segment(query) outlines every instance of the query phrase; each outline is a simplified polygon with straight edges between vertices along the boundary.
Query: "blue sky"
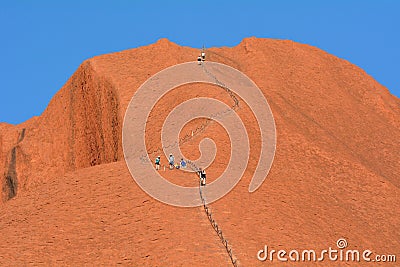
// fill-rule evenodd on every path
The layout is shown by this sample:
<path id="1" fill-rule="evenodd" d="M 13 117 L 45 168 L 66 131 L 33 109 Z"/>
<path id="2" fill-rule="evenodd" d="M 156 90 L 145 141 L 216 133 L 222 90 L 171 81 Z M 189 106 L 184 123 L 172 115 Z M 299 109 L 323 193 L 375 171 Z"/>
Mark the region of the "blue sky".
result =
<path id="1" fill-rule="evenodd" d="M 98 55 L 150 44 L 161 38 L 165 37 L 178 44 L 192 47 L 211 46 L 235 46 L 245 37 L 253 36 L 266 38 L 287 39 L 315 46 L 339 57 L 346 59 L 362 68 L 390 90 L 393 95 L 400 96 L 400 7 L 400 1 L 394 0 L 359 1 L 324 0 L 228 1 L 138 1 L 117 0 L 111 1 L 44 1 L 0 0 L 0 51 L 2 51 L 0 63 L 0 121 L 17 124 L 42 113 L 50 100 L 85 59 Z"/>

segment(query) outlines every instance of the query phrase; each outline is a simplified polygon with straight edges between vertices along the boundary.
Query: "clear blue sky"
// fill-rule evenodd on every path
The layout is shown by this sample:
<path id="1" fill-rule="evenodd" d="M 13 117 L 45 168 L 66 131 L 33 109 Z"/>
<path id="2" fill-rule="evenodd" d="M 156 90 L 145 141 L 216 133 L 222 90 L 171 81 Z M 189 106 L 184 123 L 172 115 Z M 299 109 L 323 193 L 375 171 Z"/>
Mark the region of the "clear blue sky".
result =
<path id="1" fill-rule="evenodd" d="M 211 46 L 235 46 L 245 37 L 253 36 L 266 38 L 287 39 L 316 46 L 341 58 L 346 59 L 362 68 L 390 90 L 395 95 L 400 96 L 400 1 L 394 0 L 359 1 L 353 0 L 324 0 L 228 1 L 137 1 L 131 0 L 97 1 L 36 1 L 0 0 L 0 49 L 1 53 L 0 68 L 1 93 L 0 98 L 0 121 L 16 124 L 42 113 L 53 96 L 74 72 L 82 61 L 93 56 L 150 44 L 161 38 L 165 37 L 178 44 L 192 47 Z"/>

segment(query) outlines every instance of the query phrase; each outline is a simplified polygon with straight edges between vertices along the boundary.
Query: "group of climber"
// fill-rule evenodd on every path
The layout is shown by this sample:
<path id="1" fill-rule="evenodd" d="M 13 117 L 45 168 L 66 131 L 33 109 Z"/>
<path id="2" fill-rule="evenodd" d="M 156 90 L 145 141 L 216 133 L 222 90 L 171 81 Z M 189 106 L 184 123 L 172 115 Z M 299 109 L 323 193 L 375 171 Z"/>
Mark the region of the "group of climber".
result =
<path id="1" fill-rule="evenodd" d="M 203 64 L 201 63 L 205 61 L 205 51 L 203 47 L 203 50 L 202 50 L 200 55 L 199 55 L 197 59 L 198 65 L 199 65 Z"/>
<path id="2" fill-rule="evenodd" d="M 175 163 L 175 159 L 173 155 L 174 154 L 169 154 L 168 160 L 169 164 L 169 168 L 170 170 L 177 169 L 183 169 L 187 168 L 187 163 L 182 157 L 179 163 Z M 205 186 L 206 184 L 206 171 L 203 169 L 199 168 L 199 169 L 197 172 L 200 178 L 200 184 L 201 186 Z M 160 170 L 161 160 L 161 156 L 157 156 L 155 160 L 155 168 L 156 170 Z M 165 171 L 165 166 L 164 169 Z"/>
<path id="3" fill-rule="evenodd" d="M 179 163 L 175 163 L 175 159 L 173 155 L 171 154 L 169 154 L 169 159 L 168 157 L 169 165 L 169 169 L 171 170 L 175 169 L 186 168 L 187 166 L 187 164 L 186 162 L 182 157 Z M 161 156 L 157 156 L 155 160 L 155 166 L 156 170 L 160 170 L 161 160 Z"/>

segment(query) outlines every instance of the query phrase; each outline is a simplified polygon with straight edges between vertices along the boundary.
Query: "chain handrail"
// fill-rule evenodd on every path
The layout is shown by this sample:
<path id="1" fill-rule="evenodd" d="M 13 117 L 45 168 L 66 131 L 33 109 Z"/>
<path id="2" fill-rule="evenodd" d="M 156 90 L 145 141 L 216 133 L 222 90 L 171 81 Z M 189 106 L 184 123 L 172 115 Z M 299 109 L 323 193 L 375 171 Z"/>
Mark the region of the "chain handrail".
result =
<path id="1" fill-rule="evenodd" d="M 175 142 L 158 148 L 154 150 L 147 150 L 148 155 L 151 155 L 157 152 L 160 152 L 166 149 L 181 145 L 193 139 L 197 135 L 205 131 L 205 130 L 213 121 L 212 119 L 222 116 L 227 113 L 239 108 L 239 101 L 235 94 L 231 90 L 206 68 L 204 62 L 202 62 L 201 66 L 205 73 L 211 77 L 214 81 L 216 85 L 222 88 L 227 92 L 234 102 L 234 105 L 230 108 L 226 110 L 219 112 L 215 114 L 197 127 L 190 134 L 186 134 Z M 209 221 L 211 225 L 217 234 L 225 248 L 232 263 L 234 267 L 238 267 L 239 265 L 238 259 L 234 256 L 232 248 L 228 241 L 223 234 L 222 230 L 213 217 L 210 206 L 206 202 L 205 196 L 202 190 L 201 179 L 199 179 L 199 193 L 203 206 L 203 208 Z M 188 164 L 194 172 L 198 173 L 199 169 L 192 161 L 188 160 Z M 141 158 L 142 161 L 147 161 L 148 157 L 144 155 Z"/>
<path id="2" fill-rule="evenodd" d="M 207 206 L 206 200 L 204 194 L 202 190 L 203 186 L 201 184 L 201 179 L 199 179 L 199 193 L 203 206 L 203 208 L 210 223 L 213 228 L 217 234 L 226 250 L 231 261 L 234 267 L 238 267 L 239 265 L 237 258 L 234 256 L 233 252 L 232 247 L 228 242 L 226 238 L 223 234 L 222 230 L 215 220 L 212 215 L 211 209 L 208 204 Z M 198 172 L 199 168 L 192 162 L 188 160 L 188 164 L 193 171 Z"/>

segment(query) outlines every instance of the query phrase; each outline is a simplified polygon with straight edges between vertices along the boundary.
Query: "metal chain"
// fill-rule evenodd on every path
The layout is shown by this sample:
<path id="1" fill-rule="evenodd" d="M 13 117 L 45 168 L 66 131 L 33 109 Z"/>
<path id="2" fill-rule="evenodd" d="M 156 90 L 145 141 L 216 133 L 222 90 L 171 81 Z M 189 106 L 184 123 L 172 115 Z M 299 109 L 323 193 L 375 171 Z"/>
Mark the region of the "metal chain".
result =
<path id="1" fill-rule="evenodd" d="M 200 196 L 203 206 L 203 208 L 211 225 L 216 232 L 221 241 L 224 246 L 233 265 L 235 267 L 239 266 L 237 258 L 233 255 L 232 246 L 228 245 L 228 241 L 223 234 L 222 229 L 218 225 L 214 218 L 213 219 L 212 213 L 210 207 L 206 203 L 205 197 L 202 190 L 201 179 L 199 179 L 199 192 Z M 231 110 L 236 110 L 239 106 L 239 101 L 232 91 L 214 75 L 206 68 L 204 62 L 201 65 L 206 74 L 210 76 L 214 80 L 217 85 L 226 90 L 226 91 L 233 100 L 234 101 L 234 105 Z M 198 172 L 199 169 L 193 162 L 189 161 L 188 162 L 193 171 Z"/>
<path id="2" fill-rule="evenodd" d="M 235 94 L 231 90 L 206 68 L 204 62 L 202 62 L 201 66 L 206 74 L 210 76 L 214 80 L 215 84 L 222 88 L 227 92 L 234 102 L 234 105 L 229 109 L 217 113 L 212 116 L 193 130 L 191 134 L 187 134 L 180 138 L 174 143 L 163 146 L 151 151 L 147 151 L 148 155 L 151 155 L 158 152 L 159 153 L 166 149 L 181 145 L 189 141 L 194 137 L 199 134 L 204 132 L 206 129 L 213 121 L 212 119 L 224 116 L 226 113 L 237 110 L 239 108 L 239 101 Z M 234 267 L 238 267 L 239 265 L 237 258 L 233 255 L 232 246 L 228 242 L 228 241 L 223 234 L 222 230 L 215 220 L 212 215 L 211 208 L 206 203 L 205 197 L 203 191 L 202 192 L 201 180 L 199 180 L 199 192 L 203 207 L 207 217 L 211 225 L 216 232 L 221 241 L 225 248 L 232 263 Z M 188 164 L 192 170 L 198 173 L 199 169 L 194 163 L 188 160 Z M 142 161 L 147 161 L 148 157 L 144 155 L 141 158 Z"/>
<path id="3" fill-rule="evenodd" d="M 235 257 L 233 253 L 232 247 L 233 246 L 229 245 L 228 241 L 223 234 L 222 230 L 215 220 L 212 215 L 211 208 L 206 203 L 205 197 L 203 191 L 202 192 L 201 178 L 199 181 L 199 192 L 202 203 L 203 204 L 203 208 L 210 223 L 213 228 L 217 234 L 225 248 L 232 263 L 234 267 L 238 267 L 239 265 L 237 258 Z M 193 171 L 198 172 L 199 168 L 192 162 L 188 160 L 188 163 Z"/>

